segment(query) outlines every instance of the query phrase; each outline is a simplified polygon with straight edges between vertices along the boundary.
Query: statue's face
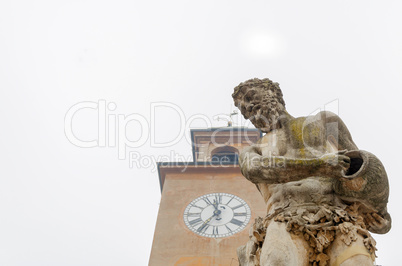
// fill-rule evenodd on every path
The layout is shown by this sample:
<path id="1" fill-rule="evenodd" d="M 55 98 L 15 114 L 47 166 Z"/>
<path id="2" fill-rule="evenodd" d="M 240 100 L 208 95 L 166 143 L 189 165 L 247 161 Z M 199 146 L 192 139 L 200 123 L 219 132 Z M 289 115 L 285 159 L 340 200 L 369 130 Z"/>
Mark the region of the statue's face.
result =
<path id="1" fill-rule="evenodd" d="M 260 128 L 264 132 L 268 132 L 278 127 L 277 126 L 278 119 L 285 109 L 283 105 L 279 102 L 277 96 L 270 90 L 266 90 L 259 88 L 252 87 L 248 89 L 246 93 L 238 98 L 237 104 L 242 113 L 245 118 L 250 120 L 256 128 Z"/>

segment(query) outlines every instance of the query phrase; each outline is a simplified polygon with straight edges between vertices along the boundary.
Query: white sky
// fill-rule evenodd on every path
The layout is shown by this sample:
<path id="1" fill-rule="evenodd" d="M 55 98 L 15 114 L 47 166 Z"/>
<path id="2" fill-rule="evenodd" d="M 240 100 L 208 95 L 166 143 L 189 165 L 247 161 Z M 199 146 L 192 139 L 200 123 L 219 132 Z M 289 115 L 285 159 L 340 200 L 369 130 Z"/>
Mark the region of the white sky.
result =
<path id="1" fill-rule="evenodd" d="M 147 265 L 160 198 L 158 176 L 153 167 L 129 168 L 129 160 L 119 160 L 117 147 L 80 148 L 70 143 L 64 133 L 64 118 L 70 107 L 82 101 L 115 103 L 117 108 L 107 113 L 111 117 L 133 114 L 144 117 L 146 122 L 155 126 L 155 137 L 158 142 L 171 142 L 183 129 L 188 137 L 189 128 L 180 127 L 179 114 L 171 108 L 158 108 L 154 119 L 150 118 L 151 102 L 168 102 L 180 108 L 187 119 L 198 114 L 210 118 L 214 126 L 224 126 L 225 122 L 211 119 L 218 114 L 226 114 L 233 110 L 231 96 L 234 87 L 246 79 L 267 77 L 281 84 L 288 110 L 294 116 L 304 116 L 338 99 L 340 115 L 347 125 L 357 145 L 377 155 L 386 167 L 391 187 L 389 210 L 393 219 L 393 228 L 388 235 L 376 235 L 378 254 L 377 264 L 398 266 L 402 215 L 398 206 L 402 199 L 400 175 L 401 98 L 402 78 L 402 3 L 397 1 L 203 1 L 0 1 L 0 117 L 1 124 L 0 211 L 0 265 Z M 141 156 L 144 165 L 150 159 L 173 154 L 186 158 L 191 155 L 191 147 L 183 136 L 177 144 L 162 148 L 152 146 L 149 139 L 140 147 L 126 149 Z M 73 131 L 81 139 L 91 140 L 97 137 L 97 110 L 86 109 L 74 116 Z M 127 134 L 131 140 L 145 140 L 148 135 L 137 122 L 127 125 Z M 191 124 L 203 128 L 205 124 L 199 120 Z"/>

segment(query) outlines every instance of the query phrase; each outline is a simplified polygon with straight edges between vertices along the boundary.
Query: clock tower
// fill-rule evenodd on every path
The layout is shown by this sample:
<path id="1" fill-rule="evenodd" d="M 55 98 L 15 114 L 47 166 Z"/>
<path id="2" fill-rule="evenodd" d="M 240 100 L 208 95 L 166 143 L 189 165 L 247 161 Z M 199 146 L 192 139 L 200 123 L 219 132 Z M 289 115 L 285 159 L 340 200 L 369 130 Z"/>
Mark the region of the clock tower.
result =
<path id="1" fill-rule="evenodd" d="M 261 196 L 256 187 L 242 176 L 238 163 L 238 156 L 242 149 L 258 141 L 261 136 L 260 130 L 238 127 L 215 128 L 191 130 L 193 162 L 158 162 L 158 170 L 162 196 L 154 236 L 149 265 L 238 265 L 236 249 L 248 241 L 248 232 L 256 217 L 265 215 L 265 205 Z"/>

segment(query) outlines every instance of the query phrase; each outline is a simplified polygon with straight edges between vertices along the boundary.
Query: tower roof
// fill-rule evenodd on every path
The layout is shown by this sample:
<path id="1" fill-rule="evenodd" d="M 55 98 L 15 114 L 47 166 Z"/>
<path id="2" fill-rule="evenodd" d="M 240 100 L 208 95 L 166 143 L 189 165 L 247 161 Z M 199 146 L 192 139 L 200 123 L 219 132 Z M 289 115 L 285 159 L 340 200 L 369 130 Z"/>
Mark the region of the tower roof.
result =
<path id="1" fill-rule="evenodd" d="M 259 129 L 255 129 L 244 127 L 214 127 L 216 128 L 198 129 L 190 129 L 192 148 L 193 162 L 197 162 L 199 149 L 203 142 L 207 141 L 211 141 L 218 145 L 228 145 L 241 144 L 241 143 L 245 144 L 249 141 L 249 145 L 258 141 L 258 139 L 262 137 L 262 133 Z"/>
<path id="2" fill-rule="evenodd" d="M 212 171 L 216 172 L 225 171 L 239 171 L 238 161 L 225 161 L 219 160 L 217 161 L 211 160 L 212 154 L 216 151 L 228 150 L 236 154 L 244 147 L 249 146 L 258 141 L 262 136 L 262 132 L 257 129 L 252 129 L 245 127 L 215 127 L 217 128 L 197 129 L 190 129 L 193 160 L 192 162 L 157 162 L 159 180 L 161 191 L 165 180 L 166 174 L 177 172 L 208 172 Z"/>

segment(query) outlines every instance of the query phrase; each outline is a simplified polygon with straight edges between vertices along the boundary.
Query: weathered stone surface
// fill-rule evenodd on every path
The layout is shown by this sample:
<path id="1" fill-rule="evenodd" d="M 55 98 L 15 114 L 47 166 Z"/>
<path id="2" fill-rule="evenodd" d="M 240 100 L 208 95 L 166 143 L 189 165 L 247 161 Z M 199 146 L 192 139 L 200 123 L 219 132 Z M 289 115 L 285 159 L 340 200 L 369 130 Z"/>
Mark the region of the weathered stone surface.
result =
<path id="1" fill-rule="evenodd" d="M 258 143 L 243 150 L 240 156 L 240 165 L 243 175 L 257 186 L 267 205 L 267 215 L 263 218 L 257 218 L 249 234 L 249 241 L 238 249 L 239 265 L 372 265 L 375 257 L 375 242 L 369 232 L 386 233 L 391 229 L 391 218 L 387 211 L 387 205 L 389 190 L 387 175 L 379 159 L 372 154 L 357 148 L 346 126 L 337 115 L 329 112 L 321 112 L 314 116 L 295 118 L 287 113 L 279 84 L 267 79 L 251 79 L 237 86 L 232 96 L 236 105 L 245 117 L 266 134 Z"/>

